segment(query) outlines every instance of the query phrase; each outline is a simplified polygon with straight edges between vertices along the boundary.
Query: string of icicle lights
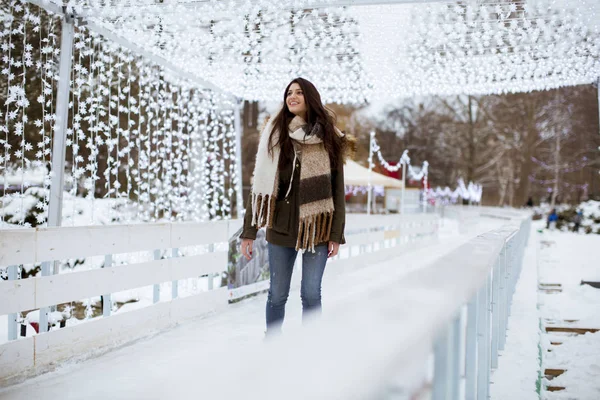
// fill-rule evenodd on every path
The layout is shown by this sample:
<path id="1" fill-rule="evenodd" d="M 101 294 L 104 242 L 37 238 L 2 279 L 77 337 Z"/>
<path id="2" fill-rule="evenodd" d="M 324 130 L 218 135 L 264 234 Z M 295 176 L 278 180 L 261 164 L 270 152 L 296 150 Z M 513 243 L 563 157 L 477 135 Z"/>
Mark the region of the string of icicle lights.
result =
<path id="1" fill-rule="evenodd" d="M 469 181 L 468 187 L 461 178 L 459 179 L 457 189 L 452 190 L 448 187 L 443 188 L 438 187 L 434 190 L 429 190 L 428 195 L 435 198 L 443 204 L 451 203 L 455 203 L 459 197 L 464 200 L 468 200 L 476 203 L 480 203 L 482 198 L 483 192 L 482 186 Z"/>
<path id="2" fill-rule="evenodd" d="M 405 164 L 407 168 L 407 176 L 412 180 L 419 181 L 425 178 L 425 187 L 427 187 L 426 180 L 428 175 L 429 161 L 424 161 L 421 168 L 417 169 L 411 165 L 411 160 L 408 154 L 408 150 L 405 149 L 398 161 L 393 165 L 388 162 L 382 155 L 381 148 L 377 142 L 374 133 L 371 136 L 371 154 L 376 155 L 381 165 L 387 170 L 391 172 L 398 172 Z"/>
<path id="3" fill-rule="evenodd" d="M 449 2 L 367 6 L 337 7 L 310 9 L 313 0 L 280 1 L 268 0 L 251 1 L 217 0 L 198 1 L 166 0 L 159 4 L 149 0 L 130 0 L 116 3 L 100 0 L 69 0 L 69 7 L 87 18 L 156 54 L 162 55 L 182 68 L 240 97 L 252 100 L 280 100 L 282 87 L 294 76 L 304 76 L 317 84 L 326 102 L 361 103 L 376 98 L 436 94 L 442 95 L 522 92 L 595 82 L 600 75 L 600 2 L 589 0 L 537 0 Z M 336 5 L 336 0 L 324 0 L 317 3 Z"/>
<path id="4" fill-rule="evenodd" d="M 283 89 L 290 79 L 297 76 L 305 77 L 317 85 L 325 102 L 346 103 L 365 103 L 370 86 L 358 48 L 360 36 L 356 20 L 345 9 L 313 10 L 295 10 L 280 7 L 276 2 L 220 2 L 168 2 L 158 7 L 147 2 L 126 2 L 113 7 L 97 2 L 71 2 L 72 8 L 93 22 L 141 46 L 151 53 L 160 55 L 184 70 L 212 83 L 235 96 L 250 100 L 280 100 Z"/>
<path id="5" fill-rule="evenodd" d="M 65 200 L 63 207 L 63 225 L 75 225 L 137 221 L 196 221 L 230 217 L 238 178 L 235 168 L 236 154 L 234 120 L 234 105 L 230 96 L 196 88 L 189 82 L 171 74 L 162 67 L 82 26 L 76 26 L 73 49 L 66 145 Z M 10 0 L 2 17 L 4 24 L 0 34 L 0 83 L 7 88 L 8 96 L 0 113 L 0 179 L 2 203 L 0 222 L 43 225 L 47 217 L 52 168 L 52 140 L 55 128 L 61 19 L 23 0 Z"/>
<path id="6" fill-rule="evenodd" d="M 435 190 L 429 189 L 428 176 L 429 163 L 426 161 L 423 162 L 422 168 L 418 169 L 413 167 L 407 150 L 404 151 L 398 161 L 393 165 L 388 162 L 383 156 L 380 146 L 377 142 L 374 133 L 371 136 L 371 156 L 376 155 L 381 165 L 387 170 L 391 172 L 396 172 L 400 170 L 404 164 L 406 166 L 407 176 L 412 180 L 418 181 L 423 180 L 423 190 L 424 192 L 422 200 L 425 204 L 431 196 L 441 200 L 448 199 L 455 203 L 459 197 L 479 203 L 482 197 L 483 189 L 481 185 L 470 182 L 467 187 L 462 179 L 459 179 L 457 188 L 453 191 L 448 187 L 442 189 L 438 186 Z"/>

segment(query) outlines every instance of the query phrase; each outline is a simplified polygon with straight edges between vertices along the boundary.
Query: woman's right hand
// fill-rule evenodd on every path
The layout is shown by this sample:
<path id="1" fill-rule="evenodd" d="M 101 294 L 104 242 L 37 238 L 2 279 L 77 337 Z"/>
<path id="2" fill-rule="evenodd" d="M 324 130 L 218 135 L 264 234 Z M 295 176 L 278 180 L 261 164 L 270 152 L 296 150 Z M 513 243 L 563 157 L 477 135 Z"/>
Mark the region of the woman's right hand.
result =
<path id="1" fill-rule="evenodd" d="M 241 254 L 245 256 L 247 260 L 251 260 L 252 254 L 253 244 L 254 240 L 250 239 L 242 239 L 241 246 Z"/>

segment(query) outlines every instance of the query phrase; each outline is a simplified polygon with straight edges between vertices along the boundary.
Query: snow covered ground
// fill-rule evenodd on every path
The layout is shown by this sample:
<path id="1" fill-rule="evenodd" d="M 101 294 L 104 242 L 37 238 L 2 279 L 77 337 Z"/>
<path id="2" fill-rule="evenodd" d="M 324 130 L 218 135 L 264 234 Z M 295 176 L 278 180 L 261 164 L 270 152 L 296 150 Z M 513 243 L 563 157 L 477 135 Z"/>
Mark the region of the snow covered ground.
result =
<path id="1" fill-rule="evenodd" d="M 225 358 L 224 354 L 235 354 L 235 349 L 242 349 L 262 343 L 264 327 L 264 311 L 266 296 L 263 294 L 230 306 L 225 312 L 185 324 L 156 336 L 82 362 L 62 365 L 55 371 L 0 391 L 0 399 L 7 400 L 27 398 L 62 399 L 137 399 L 196 398 L 201 395 L 208 395 L 203 390 L 202 376 L 208 372 L 221 371 L 227 376 L 228 368 L 235 363 L 235 359 Z M 503 221 L 496 219 L 484 219 L 468 232 L 459 233 L 456 221 L 446 220 L 441 230 L 439 241 L 414 248 L 405 248 L 393 258 L 380 263 L 365 266 L 348 273 L 338 274 L 325 274 L 323 300 L 325 317 L 328 310 L 359 292 L 372 291 L 383 282 L 429 264 L 479 233 L 499 227 Z M 285 329 L 292 331 L 301 328 L 301 308 L 298 288 L 293 288 L 288 302 Z M 230 376 L 231 385 L 236 383 L 236 376 Z M 227 387 L 223 386 L 223 393 L 227 393 Z"/>
<path id="2" fill-rule="evenodd" d="M 538 234 L 536 229 L 532 227 L 527 248 L 524 255 L 522 271 L 514 293 L 510 316 L 508 321 L 505 351 L 500 352 L 498 367 L 492 374 L 490 392 L 492 400 L 501 400 L 512 399 L 517 400 L 538 399 L 536 383 L 539 375 L 539 319 L 537 315 L 537 280 Z"/>
<path id="3" fill-rule="evenodd" d="M 492 377 L 492 398 L 497 400 L 510 399 L 527 399 L 540 398 L 544 400 L 566 399 L 595 400 L 600 399 L 600 332 L 580 334 L 573 332 L 546 332 L 547 328 L 567 328 L 600 329 L 600 290 L 587 285 L 581 285 L 581 280 L 600 282 L 600 269 L 598 265 L 598 249 L 600 245 L 600 235 L 543 230 L 545 222 L 539 221 L 533 224 L 529 247 L 526 253 L 522 276 L 517 286 L 508 327 L 507 347 L 500 357 L 499 368 Z M 544 376 L 547 370 L 565 370 L 559 376 L 549 379 Z"/>
<path id="4" fill-rule="evenodd" d="M 540 291 L 538 299 L 542 330 L 542 368 L 566 370 L 563 374 L 552 379 L 543 379 L 544 387 L 566 388 L 555 392 L 542 391 L 543 400 L 566 399 L 595 400 L 600 399 L 600 332 L 580 334 L 556 332 L 544 332 L 549 327 L 557 327 L 595 329 L 600 329 L 600 290 L 587 285 L 581 285 L 581 280 L 600 282 L 600 269 L 597 256 L 600 245 L 600 236 L 569 233 L 544 231 L 540 236 L 539 279 L 540 284 L 561 284 L 562 292 Z M 551 343 L 563 343 L 558 346 Z"/>

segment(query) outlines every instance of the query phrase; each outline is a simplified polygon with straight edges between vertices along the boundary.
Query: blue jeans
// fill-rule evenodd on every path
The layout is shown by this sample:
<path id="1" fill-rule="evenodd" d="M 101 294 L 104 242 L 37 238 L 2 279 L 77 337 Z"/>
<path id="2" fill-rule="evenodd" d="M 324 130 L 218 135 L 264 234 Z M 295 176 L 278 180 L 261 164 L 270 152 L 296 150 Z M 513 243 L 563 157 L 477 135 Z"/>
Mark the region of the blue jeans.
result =
<path id="1" fill-rule="evenodd" d="M 270 287 L 266 307 L 267 334 L 280 332 L 285 314 L 285 307 L 289 293 L 292 274 L 297 252 L 294 248 L 278 246 L 268 243 L 268 251 L 270 275 Z M 326 243 L 315 247 L 315 253 L 307 252 L 303 253 L 302 268 L 301 296 L 303 311 L 303 318 L 309 312 L 321 312 L 321 283 L 328 256 L 328 247 Z"/>

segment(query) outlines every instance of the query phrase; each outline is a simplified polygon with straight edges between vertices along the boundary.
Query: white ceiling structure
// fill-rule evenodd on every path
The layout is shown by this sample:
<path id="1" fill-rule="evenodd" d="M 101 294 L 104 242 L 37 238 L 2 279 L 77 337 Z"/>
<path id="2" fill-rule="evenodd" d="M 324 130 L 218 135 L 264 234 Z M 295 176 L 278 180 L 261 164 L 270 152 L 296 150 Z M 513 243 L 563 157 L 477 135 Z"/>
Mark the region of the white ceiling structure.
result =
<path id="1" fill-rule="evenodd" d="M 315 82 L 326 102 L 361 103 L 375 99 L 405 97 L 418 95 L 483 94 L 523 92 L 596 82 L 600 76 L 600 0 L 472 0 L 468 1 L 400 0 L 69 0 L 66 8 L 85 20 L 89 27 L 126 47 L 134 49 L 202 86 L 250 100 L 281 100 L 285 86 L 293 77 L 301 76 Z M 32 2 L 51 8 L 63 0 L 37 0 Z"/>

